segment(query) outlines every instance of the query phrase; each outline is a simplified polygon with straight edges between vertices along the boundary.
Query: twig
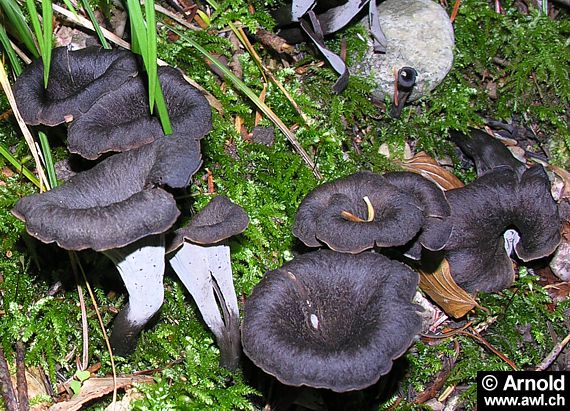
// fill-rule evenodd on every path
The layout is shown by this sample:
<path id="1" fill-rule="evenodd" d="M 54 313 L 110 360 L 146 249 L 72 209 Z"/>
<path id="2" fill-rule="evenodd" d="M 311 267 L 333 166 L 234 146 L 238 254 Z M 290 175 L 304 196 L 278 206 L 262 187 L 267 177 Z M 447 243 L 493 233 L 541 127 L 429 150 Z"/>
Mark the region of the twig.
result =
<path id="1" fill-rule="evenodd" d="M 507 357 L 502 352 L 497 349 L 484 338 L 473 328 L 471 328 L 472 332 L 466 330 L 461 332 L 461 335 L 469 336 L 485 346 L 506 363 L 514 370 L 518 372 L 518 368 L 514 362 Z"/>
<path id="2" fill-rule="evenodd" d="M 25 347 L 23 342 L 20 340 L 16 342 L 16 379 L 18 402 L 20 411 L 29 411 L 28 388 L 26 377 L 25 362 Z"/>
<path id="3" fill-rule="evenodd" d="M 190 23 L 185 19 L 181 17 L 177 14 L 169 10 L 158 4 L 155 4 L 155 10 L 160 13 L 174 20 L 178 23 L 187 28 L 191 30 L 201 30 L 200 28 L 195 26 Z"/>
<path id="4" fill-rule="evenodd" d="M 82 327 L 82 337 L 83 341 L 82 352 L 82 360 L 80 366 L 80 370 L 84 370 L 87 368 L 89 360 L 88 359 L 88 326 L 86 309 L 82 287 L 77 280 L 77 286 L 78 294 L 80 302 L 81 313 Z M 76 274 L 76 279 L 78 279 L 77 276 Z"/>
<path id="5" fill-rule="evenodd" d="M 455 345 L 455 355 L 449 357 L 444 360 L 442 368 L 438 373 L 431 384 L 414 398 L 411 400 L 415 404 L 421 404 L 435 397 L 437 394 L 443 387 L 452 369 L 455 364 L 460 352 L 459 342 L 454 341 Z"/>
<path id="6" fill-rule="evenodd" d="M 78 254 L 70 250 L 70 256 L 72 263 L 76 265 L 79 269 L 81 273 L 95 310 L 103 335 L 110 358 L 112 373 L 113 383 L 112 410 L 114 410 L 117 399 L 117 377 L 115 364 L 112 349 L 106 332 L 104 323 L 101 316 L 95 297 L 79 259 Z"/>
<path id="7" fill-rule="evenodd" d="M 453 23 L 455 20 L 457 16 L 458 12 L 461 2 L 460 0 L 456 0 L 454 4 L 450 18 L 450 22 Z"/>
<path id="8" fill-rule="evenodd" d="M 535 369 L 535 371 L 543 371 L 547 369 L 556 359 L 560 353 L 570 341 L 570 333 L 564 339 L 557 344 L 555 346 L 549 354 L 545 358 Z"/>
<path id="9" fill-rule="evenodd" d="M 18 407 L 9 371 L 5 357 L 2 349 L 0 346 L 0 391 L 2 395 L 6 407 L 6 411 L 18 411 Z"/>
<path id="10" fill-rule="evenodd" d="M 13 113 L 29 148 L 35 163 L 37 172 L 41 183 L 47 190 L 50 187 L 40 159 L 40 155 L 32 135 L 25 123 L 17 107 L 10 83 L 3 65 L 0 65 L 0 82 L 10 105 L 13 109 Z"/>

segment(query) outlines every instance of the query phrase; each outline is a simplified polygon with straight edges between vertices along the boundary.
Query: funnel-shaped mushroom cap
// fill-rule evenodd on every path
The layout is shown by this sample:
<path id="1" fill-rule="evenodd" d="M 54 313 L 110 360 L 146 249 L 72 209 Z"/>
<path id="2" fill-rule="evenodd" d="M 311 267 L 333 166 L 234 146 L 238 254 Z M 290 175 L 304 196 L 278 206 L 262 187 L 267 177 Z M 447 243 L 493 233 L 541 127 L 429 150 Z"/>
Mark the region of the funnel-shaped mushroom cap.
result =
<path id="1" fill-rule="evenodd" d="M 99 251 L 122 247 L 148 235 L 162 233 L 172 226 L 179 214 L 173 196 L 160 188 L 154 188 L 149 182 L 151 170 L 157 156 L 156 151 L 151 144 L 140 149 L 118 154 L 108 158 L 89 170 L 72 176 L 65 184 L 50 191 L 23 198 L 18 202 L 13 210 L 14 215 L 26 222 L 26 228 L 29 234 L 45 243 L 55 242 L 64 249 L 79 250 L 90 248 Z"/>
<path id="2" fill-rule="evenodd" d="M 495 167 L 506 166 L 511 168 L 520 176 L 526 169 L 525 165 L 514 157 L 508 148 L 497 139 L 482 131 L 475 129 L 470 129 L 470 135 L 466 135 L 458 132 L 451 132 L 450 139 L 460 148 L 463 153 L 474 161 L 478 176 L 480 176 L 490 171 Z"/>
<path id="3" fill-rule="evenodd" d="M 422 206 L 424 218 L 424 224 L 421 230 L 419 237 L 411 247 L 410 251 L 414 251 L 412 257 L 421 258 L 421 249 L 420 244 L 427 249 L 433 251 L 441 250 L 447 241 L 451 233 L 452 225 L 450 218 L 451 210 L 443 191 L 433 182 L 416 173 L 408 172 L 393 172 L 384 174 L 384 178 L 399 189 L 416 197 Z"/>
<path id="4" fill-rule="evenodd" d="M 526 261 L 543 257 L 553 253 L 560 241 L 560 221 L 557 205 L 550 193 L 549 180 L 542 166 L 536 166 L 523 173 L 522 178 L 518 178 L 515 171 L 508 167 L 499 167 L 495 168 L 465 187 L 448 191 L 446 195 L 452 210 L 453 231 L 444 249 L 450 265 L 451 273 L 457 283 L 469 292 L 482 291 L 491 292 L 510 287 L 514 278 L 514 272 L 510 258 L 505 249 L 503 235 L 507 229 L 514 228 L 520 236 L 520 242 L 514 246 L 519 257 Z"/>
<path id="5" fill-rule="evenodd" d="M 370 172 L 360 172 L 350 176 L 319 186 L 304 199 L 298 209 L 293 227 L 293 234 L 310 247 L 322 246 L 320 241 L 325 243 L 332 249 L 339 252 L 358 253 L 373 246 L 386 247 L 399 246 L 407 243 L 419 232 L 423 224 L 422 206 L 414 196 L 400 190 L 381 176 Z"/>
<path id="6" fill-rule="evenodd" d="M 164 137 L 157 140 L 150 144 L 157 151 L 156 159 L 149 176 L 149 182 L 161 185 L 167 185 L 173 188 L 182 188 L 187 186 L 190 182 L 191 178 L 200 167 L 202 163 L 200 147 L 200 141 L 182 134 Z"/>
<path id="7" fill-rule="evenodd" d="M 103 153 L 111 151 L 126 151 L 154 141 L 164 136 L 161 124 L 157 116 L 150 115 L 145 78 L 137 76 L 124 83 L 121 87 L 97 100 L 87 112 L 69 127 L 68 140 L 68 147 L 70 151 L 89 159 L 95 159 Z M 211 130 L 211 112 L 209 104 L 201 92 L 188 83 L 179 70 L 168 67 L 158 67 L 158 73 L 174 134 L 166 137 L 171 139 L 183 134 L 188 140 L 201 138 Z"/>
<path id="8" fill-rule="evenodd" d="M 96 46 L 74 51 L 70 51 L 64 47 L 57 48 L 52 51 L 52 59 L 47 90 L 45 89 L 43 77 L 44 73 L 42 61 L 38 60 L 30 64 L 14 84 L 14 93 L 17 105 L 25 122 L 32 125 L 44 124 L 52 126 L 78 118 L 100 97 L 107 92 L 115 90 L 136 74 L 138 70 L 136 60 L 133 54 L 127 51 L 111 51 Z"/>
<path id="9" fill-rule="evenodd" d="M 338 253 L 328 250 L 321 250 L 300 256 L 276 270 L 268 272 L 256 286 L 245 304 L 242 328 L 242 343 L 245 354 L 259 367 L 285 384 L 296 386 L 305 385 L 317 388 L 326 388 L 338 392 L 361 389 L 373 384 L 391 369 L 393 361 L 407 350 L 421 326 L 420 318 L 412 301 L 418 282 L 418 275 L 405 265 L 375 253 L 367 252 L 356 255 Z"/>
<path id="10" fill-rule="evenodd" d="M 183 243 L 185 239 L 197 244 L 214 244 L 235 235 L 239 234 L 245 230 L 250 222 L 247 214 L 243 208 L 232 202 L 229 198 L 220 195 L 212 199 L 203 210 L 196 214 L 188 225 L 176 231 L 176 235 L 172 242 L 171 251 L 178 248 Z"/>

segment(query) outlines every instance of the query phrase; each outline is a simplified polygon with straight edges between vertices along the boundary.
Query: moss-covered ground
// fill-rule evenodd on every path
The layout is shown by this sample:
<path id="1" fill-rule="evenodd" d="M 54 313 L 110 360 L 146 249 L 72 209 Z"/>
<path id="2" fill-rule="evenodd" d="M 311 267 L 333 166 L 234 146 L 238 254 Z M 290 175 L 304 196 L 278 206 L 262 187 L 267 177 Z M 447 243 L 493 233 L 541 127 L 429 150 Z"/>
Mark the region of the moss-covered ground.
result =
<path id="1" fill-rule="evenodd" d="M 555 17 L 544 16 L 534 5 L 522 13 L 515 2 L 503 1 L 504 12 L 498 15 L 487 1 L 463 0 L 454 24 L 456 43 L 454 67 L 442 84 L 430 95 L 405 108 L 399 120 L 388 117 L 386 104 L 373 104 L 367 96 L 373 87 L 371 80 L 352 76 L 347 89 L 337 96 L 330 89 L 336 77 L 331 69 L 316 63 L 320 60 L 301 45 L 302 60 L 285 65 L 275 53 L 254 42 L 257 52 L 309 119 L 306 123 L 272 83 L 267 85 L 266 104 L 293 130 L 300 143 L 315 160 L 325 182 L 364 169 L 380 172 L 399 168 L 395 162 L 379 154 L 380 144 L 387 143 L 396 159 L 402 155 L 405 143 L 439 158 L 452 158 L 458 175 L 466 181 L 475 175 L 472 169 L 462 167 L 448 138 L 448 130 L 482 126 L 485 118 L 514 123 L 535 132 L 551 163 L 569 168 L 570 130 L 568 123 L 570 95 L 569 10 L 550 4 Z M 224 113 L 214 110 L 214 129 L 202 142 L 204 163 L 187 190 L 178 193 L 186 218 L 209 202 L 207 170 L 211 172 L 216 193 L 226 195 L 249 212 L 250 225 L 242 235 L 231 241 L 232 263 L 239 300 L 243 301 L 264 273 L 290 259 L 303 248 L 291 235 L 292 219 L 301 200 L 320 182 L 278 130 L 272 147 L 250 142 L 235 128 L 238 117 L 248 132 L 253 129 L 256 109 L 243 94 L 212 72 L 199 52 L 163 28 L 158 45 L 158 57 L 183 70 L 219 100 Z M 23 224 L 9 212 L 18 199 L 37 189 L 0 156 L 0 342 L 9 363 L 14 363 L 14 341 L 24 341 L 27 367 L 41 366 L 53 387 L 74 375 L 82 349 L 82 325 L 77 283 L 83 283 L 74 275 L 68 253 L 52 245 L 44 245 L 26 236 Z M 125 375 L 149 369 L 155 383 L 135 387 L 143 395 L 130 406 L 140 410 L 255 410 L 265 406 L 259 389 L 246 374 L 226 372 L 218 366 L 218 352 L 193 303 L 174 276 L 167 271 L 166 301 L 156 322 L 144 332 L 133 356 L 116 359 L 118 372 Z M 534 367 L 544 359 L 556 343 L 568 333 L 568 300 L 553 302 L 535 270 L 522 269 L 514 287 L 501 293 L 478 296 L 483 309 L 467 315 L 474 325 L 488 323 L 480 335 L 521 369 Z M 436 375 L 444 376 L 444 384 L 432 394 L 437 398 L 449 387 L 455 387 L 451 397 L 459 393 L 460 408 L 471 409 L 476 402 L 475 379 L 477 370 L 507 370 L 511 367 L 484 343 L 462 333 L 443 339 L 422 338 L 400 361 L 397 383 L 378 405 L 379 409 L 428 409 L 426 404 L 414 404 L 419 394 L 432 388 Z M 209 30 L 189 31 L 185 34 L 216 55 L 231 59 L 236 50 L 218 31 L 227 31 L 229 23 L 241 22 L 252 34 L 259 25 L 271 30 L 272 21 L 266 11 L 276 2 L 226 0 L 217 5 Z M 108 332 L 117 311 L 125 302 L 126 294 L 114 269 L 102 256 L 88 251 L 79 253 Z M 89 365 L 101 363 L 93 377 L 111 373 L 110 359 L 93 306 L 87 301 Z M 23 165 L 34 168 L 28 149 L 11 116 L 0 117 L 0 140 Z M 329 40 L 329 47 L 338 50 L 342 39 L 347 39 L 349 65 L 363 50 L 363 27 L 349 27 Z M 242 51 L 239 59 L 244 82 L 259 95 L 263 90 L 263 76 L 250 54 Z M 56 160 L 67 157 L 61 134 L 49 134 Z M 88 409 L 103 409 L 111 401 L 110 395 L 90 403 Z M 10 109 L 4 96 L 0 101 L 2 113 Z M 272 126 L 264 117 L 259 125 Z M 365 392 L 371 399 L 377 394 Z"/>

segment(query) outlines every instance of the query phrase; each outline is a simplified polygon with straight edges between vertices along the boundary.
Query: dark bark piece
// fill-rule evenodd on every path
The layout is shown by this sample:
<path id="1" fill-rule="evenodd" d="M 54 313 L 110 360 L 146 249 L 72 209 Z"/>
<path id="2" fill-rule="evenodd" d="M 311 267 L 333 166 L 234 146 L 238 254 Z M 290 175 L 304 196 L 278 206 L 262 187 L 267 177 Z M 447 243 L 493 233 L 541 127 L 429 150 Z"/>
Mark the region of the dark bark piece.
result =
<path id="1" fill-rule="evenodd" d="M 10 376 L 10 374 L 6 360 L 4 354 L 3 350 L 0 346 L 0 392 L 2 395 L 6 407 L 6 411 L 18 411 L 18 405 L 16 397 Z"/>

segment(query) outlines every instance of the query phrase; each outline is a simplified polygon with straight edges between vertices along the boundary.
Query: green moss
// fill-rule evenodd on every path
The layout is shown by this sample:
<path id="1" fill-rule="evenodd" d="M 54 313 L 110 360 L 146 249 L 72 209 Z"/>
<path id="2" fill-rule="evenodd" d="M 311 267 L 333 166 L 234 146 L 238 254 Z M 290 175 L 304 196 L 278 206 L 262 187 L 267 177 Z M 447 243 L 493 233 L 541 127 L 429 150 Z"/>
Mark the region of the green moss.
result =
<path id="1" fill-rule="evenodd" d="M 526 125 L 537 124 L 552 139 L 551 152 L 556 163 L 568 165 L 570 141 L 566 114 L 570 93 L 568 78 L 568 18 L 550 20 L 533 11 L 526 17 L 508 5 L 506 15 L 497 14 L 481 0 L 463 0 L 455 25 L 456 45 L 454 69 L 431 94 L 405 108 L 400 119 L 389 118 L 386 108 L 373 104 L 368 96 L 374 85 L 367 79 L 352 76 L 345 91 L 337 95 L 330 90 L 337 76 L 330 68 L 314 65 L 321 57 L 308 55 L 290 66 L 273 71 L 309 119 L 306 123 L 277 87 L 268 83 L 266 103 L 295 132 L 295 136 L 317 164 L 326 182 L 365 168 L 380 172 L 398 169 L 397 163 L 378 154 L 380 144 L 387 143 L 397 158 L 402 156 L 405 142 L 438 158 L 453 153 L 446 136 L 451 129 L 466 130 L 471 126 L 481 126 L 485 117 L 508 119 L 515 117 Z M 212 172 L 216 194 L 224 194 L 247 210 L 251 223 L 245 232 L 230 241 L 234 278 L 240 300 L 248 295 L 265 272 L 292 258 L 300 248 L 290 232 L 297 206 L 310 191 L 320 183 L 278 129 L 272 148 L 246 141 L 235 129 L 234 120 L 240 115 L 248 132 L 253 128 L 256 108 L 239 92 L 211 72 L 203 57 L 187 44 L 162 32 L 158 47 L 161 58 L 185 71 L 218 99 L 224 108 L 223 115 L 215 111 L 213 131 L 202 141 L 204 166 L 196 175 L 192 187 L 178 194 L 185 221 L 209 202 L 205 168 Z M 54 382 L 56 365 L 67 378 L 75 373 L 75 360 L 65 360 L 66 353 L 81 351 L 80 311 L 67 254 L 58 248 L 20 239 L 25 227 L 10 212 L 17 199 L 35 191 L 16 174 L 0 183 L 0 292 L 4 314 L 0 318 L 0 337 L 3 348 L 11 360 L 13 339 L 22 337 L 28 345 L 27 364 L 43 364 Z M 254 409 L 261 400 L 240 374 L 230 374 L 218 366 L 219 354 L 213 339 L 188 295 L 169 271 L 166 281 L 165 303 L 156 324 L 143 332 L 136 352 L 128 359 L 116 359 L 119 374 L 154 368 L 155 383 L 138 387 L 145 396 L 134 405 L 136 409 Z M 470 317 L 477 323 L 497 317 L 483 336 L 522 368 L 531 367 L 541 361 L 554 344 L 550 332 L 565 336 L 562 312 L 569 303 L 560 303 L 551 312 L 547 293 L 524 271 L 512 290 L 479 296 L 490 314 L 480 311 Z M 455 337 L 460 346 L 460 355 L 446 383 L 468 385 L 464 398 L 467 409 L 474 405 L 476 371 L 509 369 L 506 363 L 471 338 Z M 93 252 L 79 253 L 93 286 L 108 333 L 117 310 L 125 304 L 126 295 L 117 283 L 118 275 L 111 264 Z M 406 356 L 411 367 L 400 387 L 411 393 L 425 389 L 442 366 L 442 360 L 455 352 L 451 340 L 435 346 L 419 341 Z M 273 23 L 267 12 L 277 1 L 254 1 L 255 14 L 249 13 L 248 2 L 229 0 L 220 2 L 212 20 L 212 28 L 223 28 L 237 20 L 253 31 L 260 25 L 270 29 Z M 91 363 L 101 361 L 100 376 L 110 372 L 110 360 L 94 310 L 87 302 Z M 356 25 L 327 40 L 328 47 L 339 52 L 342 37 L 347 41 L 349 64 L 365 50 L 365 29 Z M 235 51 L 230 42 L 212 30 L 186 33 L 215 55 L 231 58 Z M 10 121 L 1 121 L 0 138 L 20 161 L 33 168 L 26 144 Z M 246 52 L 240 56 L 244 82 L 259 95 L 263 88 L 261 71 Z M 53 297 L 46 297 L 50 284 L 62 277 L 69 288 Z M 58 160 L 67 157 L 60 135 L 51 134 Z M 497 99 L 490 98 L 481 75 L 497 84 Z M 467 182 L 474 178 L 474 170 L 462 170 L 457 163 L 453 171 Z M 265 63 L 276 57 L 254 43 Z M 424 409 L 402 400 L 397 409 Z M 312 67 L 304 75 L 297 74 L 295 70 L 306 63 Z M 506 61 L 507 65 L 496 64 L 496 57 Z M 272 126 L 265 117 L 260 124 Z M 393 405 L 394 397 L 382 406 Z M 3 97 L 0 106 L 7 108 Z"/>

